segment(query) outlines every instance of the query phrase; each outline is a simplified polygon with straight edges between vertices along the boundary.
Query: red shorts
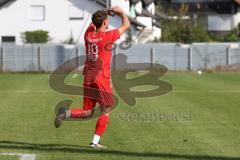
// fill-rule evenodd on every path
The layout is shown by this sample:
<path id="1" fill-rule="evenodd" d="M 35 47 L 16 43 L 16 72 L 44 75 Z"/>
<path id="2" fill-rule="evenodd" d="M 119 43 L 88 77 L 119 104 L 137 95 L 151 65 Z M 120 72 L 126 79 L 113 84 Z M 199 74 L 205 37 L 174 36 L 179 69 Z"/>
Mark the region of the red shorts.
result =
<path id="1" fill-rule="evenodd" d="M 93 82 L 85 79 L 84 82 L 83 87 L 84 85 L 84 94 L 83 109 L 86 110 L 90 110 L 96 106 L 96 103 L 99 103 L 100 107 L 111 107 L 113 104 L 113 99 L 111 83 L 109 78 L 99 78 L 95 81 Z M 94 90 L 91 90 L 92 89 Z"/>

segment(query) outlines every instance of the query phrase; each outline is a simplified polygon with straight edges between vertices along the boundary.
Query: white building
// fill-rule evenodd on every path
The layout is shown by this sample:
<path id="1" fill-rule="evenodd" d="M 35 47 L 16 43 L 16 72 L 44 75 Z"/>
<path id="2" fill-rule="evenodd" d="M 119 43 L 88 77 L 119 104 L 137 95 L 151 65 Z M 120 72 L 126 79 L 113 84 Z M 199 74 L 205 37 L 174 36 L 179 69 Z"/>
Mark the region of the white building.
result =
<path id="1" fill-rule="evenodd" d="M 11 41 L 17 44 L 22 44 L 23 42 L 21 35 L 24 31 L 44 30 L 48 31 L 51 38 L 50 43 L 62 43 L 68 39 L 70 39 L 71 34 L 76 42 L 77 40 L 79 44 L 83 43 L 83 36 L 84 32 L 91 21 L 91 17 L 92 13 L 99 9 L 103 9 L 104 7 L 100 5 L 101 3 L 95 1 L 97 0 L 0 0 L 0 19 L 1 23 L 0 28 L 0 44 L 6 41 Z M 110 20 L 111 24 L 110 23 L 111 27 L 118 27 L 121 23 L 121 18 L 116 16 Z M 138 34 L 143 33 L 138 31 L 134 25 L 132 25 L 132 31 L 137 41 L 138 38 Z M 153 39 L 156 34 L 152 31 L 144 42 Z M 113 4 L 122 0 L 108 0 Z M 157 35 L 159 39 L 160 35 Z"/>
<path id="2" fill-rule="evenodd" d="M 239 12 L 235 14 L 223 14 L 225 15 L 216 14 L 208 15 L 207 19 L 208 21 L 208 31 L 225 32 L 226 32 L 230 31 L 236 27 L 237 27 L 240 22 L 240 12 Z"/>
<path id="3" fill-rule="evenodd" d="M 204 20 L 204 25 L 208 32 L 224 33 L 222 34 L 228 33 L 233 29 L 239 25 L 240 21 L 240 0 L 171 0 L 172 5 L 173 4 L 178 4 L 179 7 L 182 3 L 190 5 L 189 6 L 190 13 L 191 12 L 195 14 L 198 14 L 201 19 Z"/>

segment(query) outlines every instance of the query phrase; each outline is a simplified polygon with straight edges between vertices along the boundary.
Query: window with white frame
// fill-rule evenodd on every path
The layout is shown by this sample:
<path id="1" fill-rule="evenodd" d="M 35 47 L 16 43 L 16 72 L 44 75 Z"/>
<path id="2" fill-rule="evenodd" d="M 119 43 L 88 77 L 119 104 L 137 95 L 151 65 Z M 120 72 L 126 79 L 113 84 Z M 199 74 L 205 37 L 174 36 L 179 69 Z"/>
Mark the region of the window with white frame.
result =
<path id="1" fill-rule="evenodd" d="M 29 16 L 30 20 L 35 21 L 44 21 L 45 19 L 45 6 L 43 5 L 31 5 L 30 7 Z"/>
<path id="2" fill-rule="evenodd" d="M 72 5 L 73 4 L 69 5 L 69 19 L 71 20 L 75 20 L 84 19 L 84 12 L 83 5 L 78 4 Z"/>

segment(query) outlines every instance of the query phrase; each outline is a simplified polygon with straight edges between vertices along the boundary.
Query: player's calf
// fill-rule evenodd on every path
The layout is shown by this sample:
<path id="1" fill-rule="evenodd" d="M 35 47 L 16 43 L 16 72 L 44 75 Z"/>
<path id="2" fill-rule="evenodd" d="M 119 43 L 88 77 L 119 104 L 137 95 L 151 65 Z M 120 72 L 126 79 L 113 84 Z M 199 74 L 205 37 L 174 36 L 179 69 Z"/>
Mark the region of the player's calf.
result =
<path id="1" fill-rule="evenodd" d="M 94 113 L 94 109 L 90 110 L 76 109 L 69 109 L 65 107 L 59 107 L 58 112 L 57 110 L 57 115 L 55 119 L 55 127 L 58 128 L 60 127 L 64 120 L 69 119 L 78 119 L 78 118 L 82 119 L 87 118 L 85 119 L 92 117 Z"/>
<path id="2" fill-rule="evenodd" d="M 100 139 L 106 130 L 107 129 L 107 125 L 109 121 L 109 113 L 105 114 L 102 114 L 98 119 L 96 126 L 95 133 L 93 137 L 92 141 L 90 145 L 90 147 L 95 148 L 106 148 L 106 147 L 100 144 L 99 143 Z"/>

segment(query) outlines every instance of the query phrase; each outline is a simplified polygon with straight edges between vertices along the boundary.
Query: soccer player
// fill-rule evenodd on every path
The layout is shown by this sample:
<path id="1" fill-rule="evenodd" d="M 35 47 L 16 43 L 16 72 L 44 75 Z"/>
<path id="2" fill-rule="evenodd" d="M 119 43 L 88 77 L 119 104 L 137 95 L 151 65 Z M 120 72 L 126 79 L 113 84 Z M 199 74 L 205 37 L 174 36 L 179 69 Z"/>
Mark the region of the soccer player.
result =
<path id="1" fill-rule="evenodd" d="M 95 12 L 92 16 L 92 22 L 87 29 L 84 36 L 87 57 L 85 63 L 83 72 L 84 78 L 84 82 L 83 84 L 84 90 L 83 109 L 72 109 L 66 110 L 64 106 L 59 108 L 57 116 L 55 120 L 55 124 L 56 128 L 59 128 L 61 124 L 65 119 L 70 118 L 82 118 L 91 116 L 97 103 L 99 104 L 101 110 L 101 114 L 97 122 L 94 136 L 92 141 L 89 147 L 96 148 L 105 148 L 103 145 L 99 144 L 100 139 L 104 133 L 108 125 L 111 108 L 113 105 L 112 92 L 110 76 L 110 69 L 112 53 L 111 52 L 112 44 L 117 40 L 130 28 L 130 23 L 128 18 L 123 9 L 117 6 L 113 6 L 109 11 L 101 10 Z M 112 15 L 112 13 L 119 15 L 122 19 L 122 25 L 118 29 L 108 30 L 109 24 L 108 15 Z M 88 90 L 89 88 L 94 90 Z"/>

